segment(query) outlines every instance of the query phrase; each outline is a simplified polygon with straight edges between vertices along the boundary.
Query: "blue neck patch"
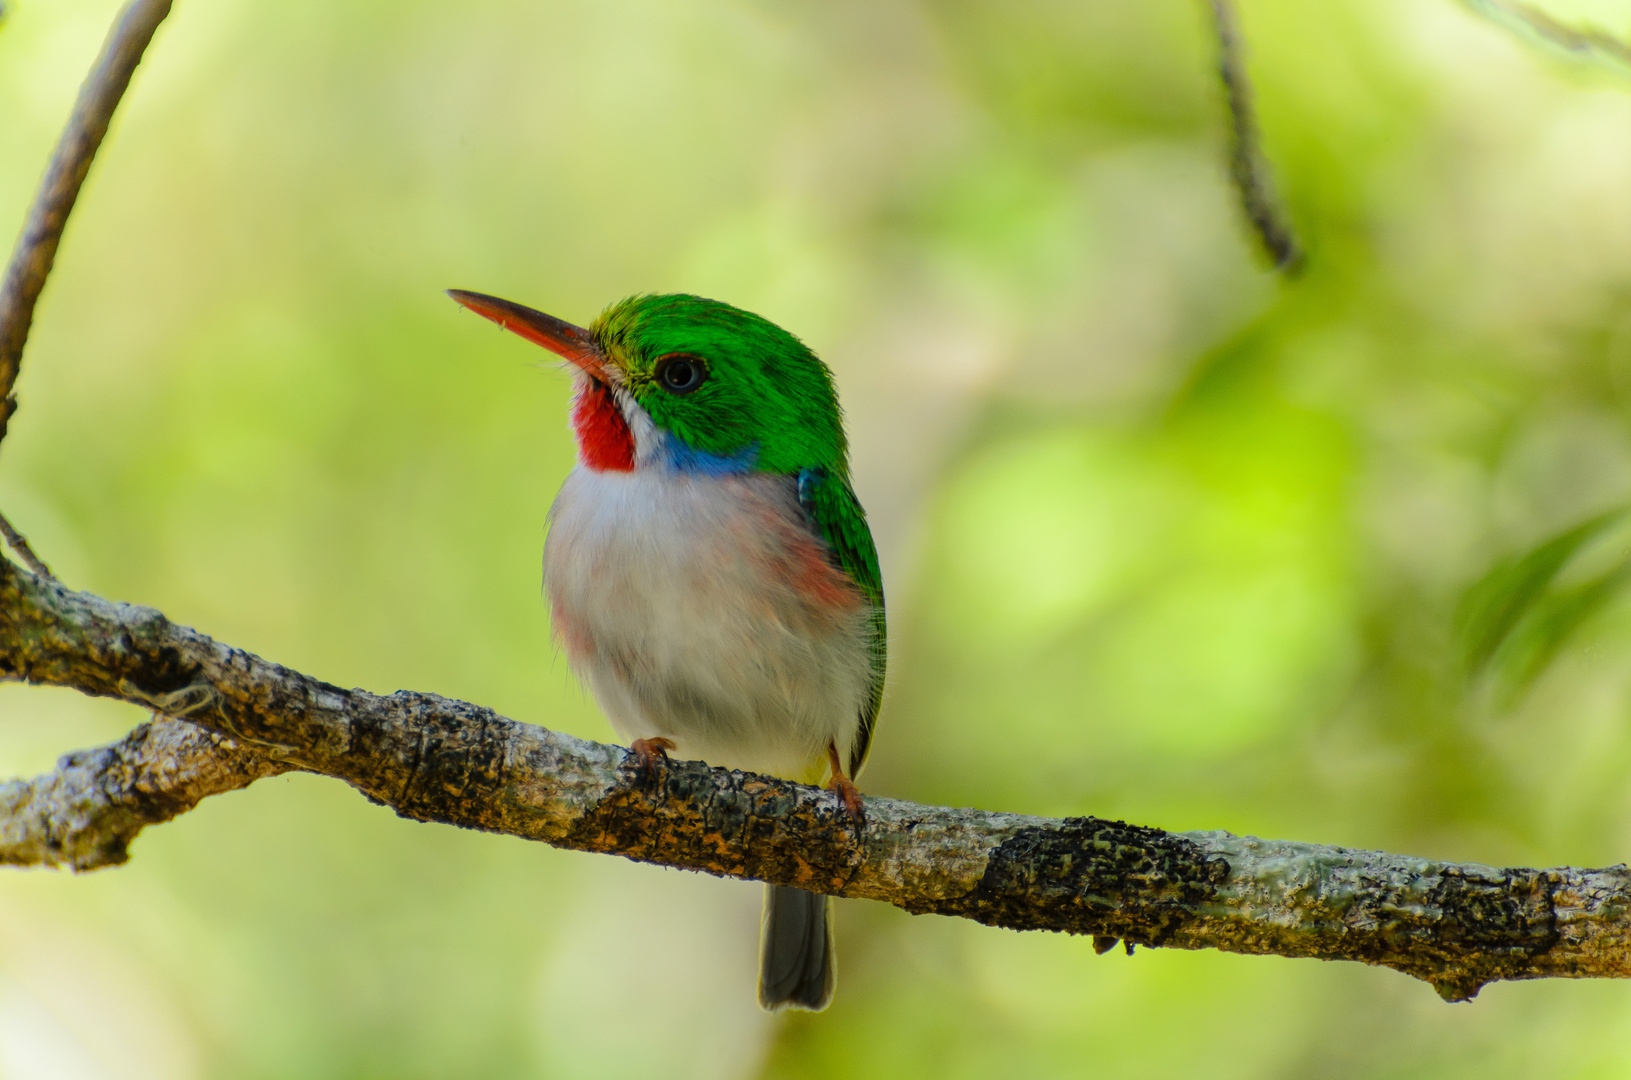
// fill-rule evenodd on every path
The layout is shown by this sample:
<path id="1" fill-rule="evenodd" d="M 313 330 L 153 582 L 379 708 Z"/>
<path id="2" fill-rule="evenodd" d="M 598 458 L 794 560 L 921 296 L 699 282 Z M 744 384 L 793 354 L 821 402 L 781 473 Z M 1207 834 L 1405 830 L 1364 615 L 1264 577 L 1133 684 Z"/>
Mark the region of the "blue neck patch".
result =
<path id="1" fill-rule="evenodd" d="M 693 447 L 671 432 L 664 430 L 656 461 L 677 472 L 718 476 L 749 472 L 756 465 L 760 445 L 756 442 L 729 456 L 716 455 Z"/>

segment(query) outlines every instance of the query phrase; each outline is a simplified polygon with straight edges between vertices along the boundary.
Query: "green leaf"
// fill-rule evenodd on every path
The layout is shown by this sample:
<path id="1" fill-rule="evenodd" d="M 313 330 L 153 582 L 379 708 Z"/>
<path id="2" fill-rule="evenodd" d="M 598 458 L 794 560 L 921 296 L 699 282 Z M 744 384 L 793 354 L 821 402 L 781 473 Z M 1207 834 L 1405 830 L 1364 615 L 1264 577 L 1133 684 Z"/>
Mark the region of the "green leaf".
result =
<path id="1" fill-rule="evenodd" d="M 1581 548 L 1621 518 L 1628 508 L 1622 507 L 1598 515 L 1547 540 L 1522 555 L 1500 562 L 1464 593 L 1457 612 L 1456 629 L 1463 661 L 1469 677 L 1483 670 L 1519 624 L 1540 602 L 1562 569 Z M 1564 636 L 1601 605 L 1601 599 L 1572 623 L 1562 612 L 1570 606 L 1559 599 L 1548 607 L 1546 618 L 1557 620 L 1557 627 L 1568 626 Z M 1597 581 L 1619 580 L 1620 567 Z M 1550 656 L 1563 639 L 1559 638 L 1546 656 Z M 1590 592 L 1589 584 L 1573 591 Z"/>
<path id="2" fill-rule="evenodd" d="M 1586 622 L 1603 608 L 1631 579 L 1631 554 L 1610 570 L 1587 582 L 1542 596 L 1508 636 L 1494 657 L 1495 665 L 1503 674 L 1509 696 L 1515 696 L 1525 690 L 1546 668 L 1569 638 Z"/>

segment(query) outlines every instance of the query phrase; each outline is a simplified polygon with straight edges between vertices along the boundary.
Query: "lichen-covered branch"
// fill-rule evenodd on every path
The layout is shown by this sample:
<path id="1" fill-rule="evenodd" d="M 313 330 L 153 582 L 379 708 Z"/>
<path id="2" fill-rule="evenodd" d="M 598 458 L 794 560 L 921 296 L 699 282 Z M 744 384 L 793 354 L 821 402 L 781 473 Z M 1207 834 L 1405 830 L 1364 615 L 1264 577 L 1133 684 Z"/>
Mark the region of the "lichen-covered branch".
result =
<path id="1" fill-rule="evenodd" d="M 0 439 L 4 438 L 10 418 L 18 406 L 13 391 L 37 299 L 51 271 L 60 238 L 95 155 L 107 131 L 114 112 L 155 31 L 170 10 L 172 0 L 131 0 L 116 19 L 100 54 L 80 90 L 72 114 L 58 142 L 0 284 Z"/>
<path id="2" fill-rule="evenodd" d="M 1218 69 L 1230 119 L 1229 171 L 1246 217 L 1276 269 L 1293 276 L 1302 268 L 1303 250 L 1275 193 L 1261 149 L 1250 82 L 1246 70 L 1242 44 L 1232 0 L 1210 0 L 1218 51 Z"/>
<path id="3" fill-rule="evenodd" d="M 157 717 L 114 744 L 64 756 L 55 771 L 30 780 L 0 781 L 0 863 L 19 865 L 54 865 L 86 870 L 125 862 L 128 845 L 145 826 L 165 822 L 193 808 L 205 797 L 239 789 L 260 778 L 285 772 L 291 768 L 225 737 L 181 720 Z"/>
<path id="4" fill-rule="evenodd" d="M 675 761 L 647 773 L 623 751 L 507 719 L 480 706 L 407 690 L 385 696 L 328 685 L 170 622 L 158 612 L 78 593 L 0 560 L 0 676 L 127 700 L 177 719 L 155 721 L 114 746 L 69 756 L 52 775 L 0 787 L 0 861 L 86 868 L 117 862 L 140 827 L 172 817 L 204 797 L 291 768 L 338 778 L 408 818 L 515 835 L 567 848 L 889 902 L 912 912 L 966 917 L 992 926 L 1063 931 L 1136 944 L 1383 964 L 1431 983 L 1449 1000 L 1465 1000 L 1492 979 L 1631 976 L 1631 869 L 1505 869 L 1207 832 L 1176 833 L 1094 818 L 1052 819 L 868 798 L 864 825 L 856 824 L 831 793 L 767 777 Z"/>

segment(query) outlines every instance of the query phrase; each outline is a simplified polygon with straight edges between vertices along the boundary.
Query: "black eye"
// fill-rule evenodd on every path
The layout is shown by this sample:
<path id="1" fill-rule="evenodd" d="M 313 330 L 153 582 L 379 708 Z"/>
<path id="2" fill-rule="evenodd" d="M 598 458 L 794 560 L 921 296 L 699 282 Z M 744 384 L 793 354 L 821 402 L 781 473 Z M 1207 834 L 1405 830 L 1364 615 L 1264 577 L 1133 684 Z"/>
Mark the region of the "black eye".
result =
<path id="1" fill-rule="evenodd" d="M 706 380 L 707 370 L 703 359 L 690 354 L 676 353 L 661 357 L 657 362 L 654 373 L 657 380 L 664 390 L 675 395 L 685 395 L 694 391 Z"/>

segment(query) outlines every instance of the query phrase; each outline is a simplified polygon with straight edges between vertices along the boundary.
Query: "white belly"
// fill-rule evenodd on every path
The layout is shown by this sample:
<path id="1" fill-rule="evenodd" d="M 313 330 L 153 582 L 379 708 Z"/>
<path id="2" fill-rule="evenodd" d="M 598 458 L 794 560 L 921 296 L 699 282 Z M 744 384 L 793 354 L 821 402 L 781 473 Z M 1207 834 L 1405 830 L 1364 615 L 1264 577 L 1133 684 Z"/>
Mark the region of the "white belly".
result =
<path id="1" fill-rule="evenodd" d="M 823 776 L 829 742 L 847 762 L 870 691 L 869 623 L 862 595 L 826 561 L 824 546 L 804 526 L 791 479 L 763 473 L 716 477 L 643 468 L 634 472 L 600 472 L 580 466 L 569 476 L 553 506 L 543 565 L 557 639 L 620 735 L 627 739 L 663 736 L 674 740 L 680 757 L 812 782 Z"/>

